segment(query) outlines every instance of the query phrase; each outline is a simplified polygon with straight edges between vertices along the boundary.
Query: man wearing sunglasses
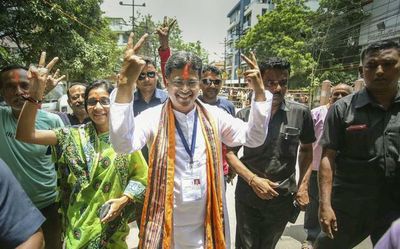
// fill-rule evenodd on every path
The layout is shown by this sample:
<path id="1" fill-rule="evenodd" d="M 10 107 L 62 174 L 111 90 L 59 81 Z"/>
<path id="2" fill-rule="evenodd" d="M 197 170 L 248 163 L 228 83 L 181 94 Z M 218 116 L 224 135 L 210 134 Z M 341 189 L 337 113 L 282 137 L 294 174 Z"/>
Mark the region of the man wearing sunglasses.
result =
<path id="1" fill-rule="evenodd" d="M 233 116 L 235 116 L 235 108 L 233 103 L 226 99 L 218 97 L 218 95 L 222 87 L 221 70 L 215 66 L 211 65 L 205 65 L 202 70 L 202 78 L 200 83 L 200 87 L 202 91 L 202 95 L 198 97 L 202 102 L 212 105 L 214 105 L 224 110 Z M 234 177 L 229 177 L 230 169 L 225 156 L 226 148 L 224 144 L 222 148 L 223 150 L 223 168 L 225 181 L 228 182 Z"/>
<path id="2" fill-rule="evenodd" d="M 146 63 L 141 73 L 138 78 L 136 88 L 137 90 L 134 95 L 134 116 L 136 116 L 146 109 L 162 104 L 168 98 L 168 94 L 164 91 L 157 88 L 158 75 L 154 61 L 149 58 L 142 58 Z M 163 24 L 156 29 L 156 33 L 158 34 L 160 45 L 159 49 L 159 53 L 164 84 L 165 84 L 165 74 L 164 70 L 166 62 L 170 56 L 169 39 L 170 30 L 172 29 L 176 21 L 175 19 L 168 20 L 165 16 Z M 147 162 L 148 154 L 147 147 L 144 147 L 142 150 L 143 155 Z"/>
<path id="3" fill-rule="evenodd" d="M 235 117 L 235 108 L 232 102 L 226 99 L 218 97 L 220 91 L 223 83 L 221 77 L 221 70 L 214 66 L 210 65 L 206 65 L 202 71 L 202 78 L 201 82 L 200 87 L 202 91 L 202 95 L 198 97 L 203 102 L 211 105 L 215 105 L 229 113 Z"/>
<path id="4" fill-rule="evenodd" d="M 265 89 L 269 90 L 273 95 L 271 120 L 268 127 L 268 134 L 263 145 L 253 148 L 244 146 L 243 157 L 239 160 L 232 151 L 227 153 L 227 159 L 229 163 L 239 176 L 235 196 L 236 216 L 237 220 L 236 247 L 242 249 L 259 248 L 274 249 L 283 232 L 288 221 L 296 219 L 300 208 L 304 209 L 308 202 L 307 182 L 303 178 L 312 160 L 312 144 L 315 140 L 313 122 L 310 111 L 305 105 L 285 99 L 285 94 L 288 88 L 288 82 L 290 70 L 289 62 L 280 58 L 269 58 L 260 63 L 260 70 Z M 296 166 L 298 147 L 299 151 L 298 161 L 299 169 L 299 180 L 296 185 Z M 250 107 L 245 109 L 244 121 L 249 120 Z"/>
<path id="5" fill-rule="evenodd" d="M 153 107 L 163 103 L 168 97 L 166 92 L 156 88 L 158 76 L 155 64 L 152 60 L 148 58 L 144 58 L 146 64 L 143 69 L 137 81 L 137 90 L 134 94 L 134 115 L 136 116 L 143 111 L 151 107 Z M 147 158 L 145 154 L 143 155 Z"/>

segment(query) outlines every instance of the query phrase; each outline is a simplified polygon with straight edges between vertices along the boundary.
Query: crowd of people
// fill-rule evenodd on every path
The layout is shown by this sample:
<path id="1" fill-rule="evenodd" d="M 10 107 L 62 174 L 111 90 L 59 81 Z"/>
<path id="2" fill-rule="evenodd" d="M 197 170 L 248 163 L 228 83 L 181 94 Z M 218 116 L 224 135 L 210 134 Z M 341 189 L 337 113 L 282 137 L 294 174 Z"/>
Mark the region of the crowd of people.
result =
<path id="1" fill-rule="evenodd" d="M 304 227 L 308 236 L 300 248 L 337 249 L 352 248 L 369 236 L 376 248 L 400 248 L 399 242 L 400 194 L 400 93 L 398 86 L 400 74 L 400 46 L 397 42 L 385 41 L 372 44 L 362 52 L 360 70 L 366 88 L 354 93 L 351 86 L 341 83 L 332 87 L 329 103 L 310 110 L 306 105 L 285 98 L 289 83 L 291 65 L 286 59 L 275 57 L 257 59 L 255 55 L 241 56 L 248 66 L 243 75 L 252 93 L 249 106 L 237 112 L 231 102 L 218 96 L 223 83 L 221 71 L 217 67 L 203 64 L 198 55 L 183 51 L 171 52 L 168 39 L 175 20 L 166 19 L 158 29 L 162 77 L 166 90 L 156 88 L 159 78 L 156 65 L 151 59 L 140 56 L 140 49 L 147 39 L 145 34 L 135 45 L 130 35 L 115 90 L 107 81 L 98 80 L 89 84 L 75 82 L 67 89 L 68 101 L 73 113 L 50 113 L 40 109 L 42 98 L 64 78 L 56 68 L 58 57 L 46 64 L 46 54 L 42 52 L 38 64 L 29 68 L 17 65 L 5 66 L 0 73 L 0 93 L 7 105 L 0 107 L 0 248 L 66 249 L 127 248 L 128 224 L 135 219 L 139 227 L 139 249 L 166 248 L 235 248 L 240 249 L 275 248 L 288 222 L 294 222 L 301 210 L 305 211 Z M 225 194 L 226 184 L 238 174 L 235 195 L 236 223 L 235 245 L 231 245 L 228 210 Z M 238 157 L 239 149 L 243 155 Z"/>

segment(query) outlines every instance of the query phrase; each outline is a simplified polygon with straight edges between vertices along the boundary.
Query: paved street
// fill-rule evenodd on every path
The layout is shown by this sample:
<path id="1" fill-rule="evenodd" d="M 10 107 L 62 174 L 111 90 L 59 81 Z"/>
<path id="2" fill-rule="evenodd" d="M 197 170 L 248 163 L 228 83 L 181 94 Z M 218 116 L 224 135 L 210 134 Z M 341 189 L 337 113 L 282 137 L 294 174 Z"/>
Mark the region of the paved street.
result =
<path id="1" fill-rule="evenodd" d="M 306 235 L 303 229 L 303 225 L 304 213 L 302 212 L 294 225 L 289 223 L 285 230 L 283 235 L 280 240 L 276 248 L 277 249 L 301 249 L 301 242 L 305 239 Z M 234 248 L 235 230 L 236 223 L 235 216 L 234 193 L 234 186 L 228 184 L 227 193 L 227 200 L 229 212 L 230 226 L 232 244 L 231 248 Z M 128 237 L 128 241 L 129 249 L 137 248 L 138 240 L 138 232 L 136 224 L 132 224 L 131 234 Z M 372 246 L 368 238 L 354 249 L 372 249 Z"/>

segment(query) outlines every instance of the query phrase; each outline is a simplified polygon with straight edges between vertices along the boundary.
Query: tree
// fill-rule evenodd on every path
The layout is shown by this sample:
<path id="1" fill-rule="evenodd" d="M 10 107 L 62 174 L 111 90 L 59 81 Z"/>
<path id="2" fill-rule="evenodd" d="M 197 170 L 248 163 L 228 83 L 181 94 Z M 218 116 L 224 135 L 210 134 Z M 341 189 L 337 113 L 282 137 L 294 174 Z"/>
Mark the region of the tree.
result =
<path id="1" fill-rule="evenodd" d="M 141 54 L 145 55 L 152 58 L 157 62 L 158 60 L 158 49 L 159 45 L 158 38 L 157 34 L 154 33 L 157 27 L 161 25 L 161 21 L 159 22 L 154 22 L 151 15 L 147 15 L 143 16 L 138 13 L 135 23 L 135 36 L 137 40 L 145 33 L 151 34 L 148 39 L 145 45 L 140 50 Z M 208 63 L 208 53 L 201 45 L 201 41 L 191 42 L 185 42 L 182 36 L 182 32 L 179 26 L 179 22 L 177 21 L 172 30 L 170 34 L 169 43 L 172 51 L 177 51 L 182 50 L 192 52 L 200 56 L 204 63 Z"/>
<path id="2" fill-rule="evenodd" d="M 358 42 L 360 31 L 360 27 L 366 16 L 362 9 L 365 0 L 321 0 L 317 15 L 318 16 L 315 20 L 314 29 L 316 33 L 321 35 L 315 43 L 319 49 L 315 51 L 315 55 L 318 61 L 318 67 L 315 74 L 323 80 L 328 79 L 336 83 L 352 83 L 358 76 L 358 69 L 360 50 Z"/>
<path id="3" fill-rule="evenodd" d="M 108 27 L 108 23 L 101 15 L 100 4 L 102 0 L 89 0 L 85 1 L 73 0 L 30 0 L 12 1 L 0 0 L 0 39 L 3 43 L 0 52 L 1 57 L 0 66 L 13 63 L 25 64 L 36 63 L 41 51 L 46 51 L 49 58 L 57 56 L 61 59 L 57 66 L 70 80 L 79 79 L 85 79 L 90 80 L 110 75 L 120 54 L 116 46 L 115 38 Z M 12 49 L 14 44 L 16 48 Z"/>
<path id="4" fill-rule="evenodd" d="M 291 81 L 298 87 L 305 86 L 313 87 L 319 85 L 323 80 L 328 79 L 335 83 L 352 83 L 358 76 L 358 68 L 360 49 L 358 42 L 360 26 L 366 17 L 361 8 L 366 0 L 319 0 L 320 8 L 315 12 L 306 7 L 304 0 L 274 0 L 275 9 L 265 14 L 259 18 L 259 23 L 247 32 L 237 45 L 244 50 L 255 50 L 258 57 L 277 56 L 286 58 L 291 62 L 293 70 Z"/>
<path id="5" fill-rule="evenodd" d="M 259 22 L 244 35 L 237 45 L 245 51 L 254 50 L 258 58 L 262 59 L 266 57 L 275 56 L 287 58 L 292 66 L 292 82 L 297 86 L 305 86 L 310 81 L 307 78 L 311 73 L 316 64 L 311 52 L 312 48 L 308 41 L 313 35 L 312 21 L 314 17 L 315 13 L 308 8 L 302 0 L 283 0 L 279 1 L 274 1 L 275 5 L 275 9 L 259 17 Z"/>

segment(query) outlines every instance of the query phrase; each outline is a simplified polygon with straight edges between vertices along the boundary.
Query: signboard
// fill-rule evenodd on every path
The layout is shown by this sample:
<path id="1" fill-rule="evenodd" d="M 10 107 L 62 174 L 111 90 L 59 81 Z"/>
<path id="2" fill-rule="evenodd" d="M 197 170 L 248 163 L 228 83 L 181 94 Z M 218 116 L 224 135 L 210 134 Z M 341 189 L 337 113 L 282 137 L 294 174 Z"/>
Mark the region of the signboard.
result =
<path id="1" fill-rule="evenodd" d="M 359 41 L 359 45 L 363 46 L 368 44 L 382 40 L 396 39 L 400 37 L 400 0 L 391 1 L 389 0 L 382 0 L 380 1 L 374 1 L 364 6 L 364 11 L 370 15 L 361 26 L 360 33 Z"/>

